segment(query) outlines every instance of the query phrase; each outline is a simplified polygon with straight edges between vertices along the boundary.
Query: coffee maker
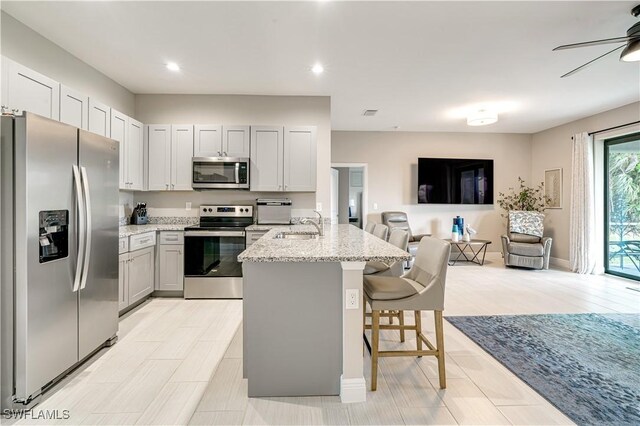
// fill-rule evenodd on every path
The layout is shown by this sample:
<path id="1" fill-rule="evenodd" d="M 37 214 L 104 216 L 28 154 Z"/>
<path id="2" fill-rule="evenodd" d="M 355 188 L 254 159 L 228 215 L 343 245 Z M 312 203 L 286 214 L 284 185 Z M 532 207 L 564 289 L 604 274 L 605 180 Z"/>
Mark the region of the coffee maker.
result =
<path id="1" fill-rule="evenodd" d="M 142 225 L 148 223 L 148 219 L 146 207 L 146 203 L 138 203 L 136 207 L 133 210 L 131 218 L 131 224 L 136 225 Z"/>

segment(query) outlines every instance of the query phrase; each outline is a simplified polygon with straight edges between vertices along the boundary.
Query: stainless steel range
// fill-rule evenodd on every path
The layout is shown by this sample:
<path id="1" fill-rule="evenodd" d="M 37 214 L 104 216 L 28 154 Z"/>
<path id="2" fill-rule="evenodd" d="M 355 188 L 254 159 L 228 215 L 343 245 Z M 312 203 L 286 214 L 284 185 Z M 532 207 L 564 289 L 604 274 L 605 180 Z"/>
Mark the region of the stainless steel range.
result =
<path id="1" fill-rule="evenodd" d="M 185 228 L 184 293 L 184 298 L 242 298 L 242 264 L 236 260 L 238 256 L 245 248 L 245 228 L 253 223 L 253 206 L 249 205 L 230 206 L 214 205 L 202 205 L 200 209 L 200 221 L 199 226 Z"/>

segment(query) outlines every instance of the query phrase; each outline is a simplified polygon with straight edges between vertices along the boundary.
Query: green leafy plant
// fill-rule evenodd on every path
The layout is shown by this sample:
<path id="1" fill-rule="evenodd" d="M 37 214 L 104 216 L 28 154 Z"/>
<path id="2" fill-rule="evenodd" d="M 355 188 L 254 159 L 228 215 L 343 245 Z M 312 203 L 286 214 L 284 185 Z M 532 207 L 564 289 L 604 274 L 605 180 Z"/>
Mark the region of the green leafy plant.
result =
<path id="1" fill-rule="evenodd" d="M 545 194 L 544 189 L 544 183 L 542 182 L 536 187 L 527 186 L 522 178 L 518 176 L 519 186 L 516 188 L 510 187 L 508 194 L 500 192 L 497 200 L 499 205 L 505 212 L 501 217 L 507 217 L 509 211 L 515 210 L 524 211 L 530 211 L 543 212 L 546 208 L 546 206 L 550 200 Z"/>

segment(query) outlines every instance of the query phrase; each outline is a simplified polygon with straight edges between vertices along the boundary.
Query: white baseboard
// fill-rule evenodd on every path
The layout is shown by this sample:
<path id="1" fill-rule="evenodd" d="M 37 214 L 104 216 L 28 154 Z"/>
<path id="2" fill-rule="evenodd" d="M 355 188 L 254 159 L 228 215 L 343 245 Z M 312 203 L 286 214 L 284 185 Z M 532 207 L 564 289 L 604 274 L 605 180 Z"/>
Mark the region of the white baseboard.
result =
<path id="1" fill-rule="evenodd" d="M 559 267 L 566 270 L 570 270 L 570 263 L 568 260 L 552 257 L 550 257 L 550 264 L 554 266 Z"/>
<path id="2" fill-rule="evenodd" d="M 366 383 L 364 377 L 359 378 L 345 379 L 341 375 L 340 382 L 340 395 L 342 403 L 347 403 L 366 402 Z"/>

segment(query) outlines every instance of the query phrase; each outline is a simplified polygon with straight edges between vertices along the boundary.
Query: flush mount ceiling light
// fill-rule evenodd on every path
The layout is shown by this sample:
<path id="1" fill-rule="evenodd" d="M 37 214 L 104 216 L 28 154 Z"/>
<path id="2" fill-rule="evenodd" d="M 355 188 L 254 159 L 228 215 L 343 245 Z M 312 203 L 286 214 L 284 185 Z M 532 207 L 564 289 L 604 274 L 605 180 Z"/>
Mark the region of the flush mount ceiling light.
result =
<path id="1" fill-rule="evenodd" d="M 467 124 L 470 126 L 480 126 L 492 124 L 498 121 L 498 116 L 496 112 L 485 109 L 480 109 L 471 113 L 467 117 Z"/>
<path id="2" fill-rule="evenodd" d="M 180 68 L 178 64 L 174 62 L 169 62 L 166 64 L 166 68 L 171 71 L 176 72 L 180 71 Z"/>
<path id="3" fill-rule="evenodd" d="M 311 69 L 311 70 L 314 74 L 319 75 L 323 73 L 324 72 L 324 68 L 321 63 L 316 63 Z"/>

